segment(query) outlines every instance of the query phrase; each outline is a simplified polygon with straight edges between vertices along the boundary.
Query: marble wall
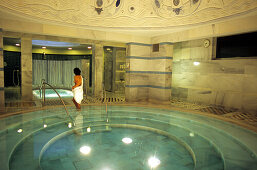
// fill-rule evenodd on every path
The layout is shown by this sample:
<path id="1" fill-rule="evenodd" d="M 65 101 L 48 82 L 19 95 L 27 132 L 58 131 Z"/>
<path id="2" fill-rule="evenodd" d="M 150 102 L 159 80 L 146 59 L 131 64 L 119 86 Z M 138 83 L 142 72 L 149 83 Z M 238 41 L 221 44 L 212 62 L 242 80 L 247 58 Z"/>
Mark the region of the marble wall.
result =
<path id="1" fill-rule="evenodd" d="M 90 60 L 88 59 L 82 59 L 81 61 L 82 71 L 81 69 L 81 74 L 84 80 L 83 83 L 83 90 L 85 95 L 89 94 L 89 83 L 90 67 Z"/>
<path id="2" fill-rule="evenodd" d="M 32 92 L 32 38 L 30 37 L 21 37 L 21 90 L 22 100 L 27 101 L 31 101 L 33 97 Z"/>
<path id="3" fill-rule="evenodd" d="M 172 45 L 169 43 L 163 43 L 159 44 L 159 49 L 157 52 L 153 52 L 152 45 L 150 44 L 128 43 L 126 62 L 128 67 L 126 73 L 126 88 L 125 90 L 126 100 L 134 102 L 137 101 L 165 102 L 170 100 L 171 81 L 172 67 Z"/>
<path id="4" fill-rule="evenodd" d="M 173 66 L 172 83 L 172 97 L 192 102 L 217 105 L 223 106 L 229 108 L 234 108 L 251 112 L 257 112 L 257 58 L 248 58 L 244 59 L 240 58 L 220 59 L 213 59 L 215 54 L 215 39 L 209 39 L 212 44 L 208 47 L 204 47 L 204 38 L 199 40 L 187 41 L 174 44 Z M 199 65 L 194 65 L 194 62 L 199 62 Z"/>
<path id="5" fill-rule="evenodd" d="M 92 73 L 92 84 L 94 88 L 94 92 L 93 92 L 96 97 L 101 97 L 103 94 L 103 82 L 104 60 L 103 45 L 101 44 L 95 44 L 93 47 L 92 65 L 93 66 Z"/>

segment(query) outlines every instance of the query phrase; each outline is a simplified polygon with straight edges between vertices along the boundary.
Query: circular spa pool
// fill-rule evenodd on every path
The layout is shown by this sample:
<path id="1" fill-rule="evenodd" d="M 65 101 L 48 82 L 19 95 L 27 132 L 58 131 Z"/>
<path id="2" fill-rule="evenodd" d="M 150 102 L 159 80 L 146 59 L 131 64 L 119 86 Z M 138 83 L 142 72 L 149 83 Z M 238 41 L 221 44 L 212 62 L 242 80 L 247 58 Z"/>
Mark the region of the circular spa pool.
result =
<path id="1" fill-rule="evenodd" d="M 72 98 L 73 96 L 73 92 L 71 90 L 63 89 L 56 89 L 56 90 L 62 98 Z M 54 98 L 58 98 L 58 96 L 54 90 L 52 89 L 45 89 L 45 97 L 49 99 Z M 42 90 L 40 95 L 40 90 L 36 89 L 34 91 L 33 89 L 33 94 L 36 98 L 41 99 L 42 97 Z"/>
<path id="2" fill-rule="evenodd" d="M 257 157 L 256 159 L 257 148 L 256 144 L 257 134 L 253 132 L 230 123 L 208 117 L 195 114 L 163 109 L 122 106 L 109 106 L 107 115 L 104 107 L 100 106 L 87 106 L 82 108 L 82 111 L 78 112 L 72 108 L 67 108 L 74 122 L 67 115 L 62 107 L 49 110 L 42 110 L 8 117 L 0 119 L 0 135 L 1 143 L 0 148 L 1 158 L 0 163 L 3 170 L 37 169 L 54 170 L 59 169 L 66 170 L 80 170 L 84 169 L 93 170 L 135 170 L 140 169 L 144 170 L 151 169 L 165 170 L 178 169 L 206 169 L 210 170 L 223 169 L 256 169 L 257 165 Z"/>

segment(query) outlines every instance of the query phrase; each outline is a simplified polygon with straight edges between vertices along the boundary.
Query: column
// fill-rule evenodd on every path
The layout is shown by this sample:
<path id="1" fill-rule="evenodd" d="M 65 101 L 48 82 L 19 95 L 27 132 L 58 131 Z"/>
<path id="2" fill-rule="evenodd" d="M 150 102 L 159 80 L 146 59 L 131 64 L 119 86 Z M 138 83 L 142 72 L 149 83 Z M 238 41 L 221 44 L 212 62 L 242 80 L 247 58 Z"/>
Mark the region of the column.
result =
<path id="1" fill-rule="evenodd" d="M 87 96 L 89 93 L 89 78 L 90 74 L 89 76 L 90 72 L 90 60 L 88 59 L 82 59 L 82 73 L 81 73 L 83 78 L 84 78 L 83 86 L 84 94 Z"/>
<path id="2" fill-rule="evenodd" d="M 92 81 L 93 89 L 94 96 L 99 97 L 101 97 L 103 93 L 103 76 L 104 64 L 104 60 L 103 45 L 101 44 L 96 44 L 93 46 L 93 50 L 92 63 L 93 61 L 92 67 L 93 65 L 92 74 Z"/>
<path id="3" fill-rule="evenodd" d="M 150 69 L 149 62 L 150 56 L 151 44 L 133 43 L 128 43 L 127 46 L 126 66 L 125 87 L 125 95 L 126 101 L 130 102 L 147 101 L 148 101 L 149 95 L 149 73 Z"/>
<path id="4" fill-rule="evenodd" d="M 29 37 L 21 37 L 21 90 L 22 100 L 27 101 L 31 101 L 32 99 L 32 39 Z"/>
<path id="5" fill-rule="evenodd" d="M 0 112 L 3 112 L 5 109 L 5 102 L 4 87 L 4 63 L 3 48 L 3 35 L 1 27 L 0 29 Z"/>
<path id="6" fill-rule="evenodd" d="M 149 77 L 149 83 L 151 88 L 149 88 L 149 101 L 152 102 L 157 103 L 161 102 L 162 104 L 167 103 L 169 103 L 171 98 L 171 89 L 172 75 L 173 47 L 172 43 L 166 42 L 162 42 L 164 43 L 157 44 L 157 50 L 151 50 L 151 56 L 149 61 L 149 65 L 151 68 L 152 73 Z"/>

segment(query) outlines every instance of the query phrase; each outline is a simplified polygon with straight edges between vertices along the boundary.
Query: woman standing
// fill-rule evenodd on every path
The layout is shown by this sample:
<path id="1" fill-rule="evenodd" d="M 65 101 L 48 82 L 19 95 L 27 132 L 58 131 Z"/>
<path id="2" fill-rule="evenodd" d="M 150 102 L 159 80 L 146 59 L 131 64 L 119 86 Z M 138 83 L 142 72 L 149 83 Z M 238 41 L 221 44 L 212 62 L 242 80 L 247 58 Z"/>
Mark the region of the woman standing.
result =
<path id="1" fill-rule="evenodd" d="M 75 85 L 72 87 L 73 97 L 73 102 L 78 110 L 82 109 L 81 108 L 81 104 L 80 106 L 82 99 L 83 101 L 83 79 L 81 75 L 79 74 L 81 74 L 81 70 L 78 68 L 74 68 L 74 72 L 75 76 L 74 77 L 74 81 Z"/>

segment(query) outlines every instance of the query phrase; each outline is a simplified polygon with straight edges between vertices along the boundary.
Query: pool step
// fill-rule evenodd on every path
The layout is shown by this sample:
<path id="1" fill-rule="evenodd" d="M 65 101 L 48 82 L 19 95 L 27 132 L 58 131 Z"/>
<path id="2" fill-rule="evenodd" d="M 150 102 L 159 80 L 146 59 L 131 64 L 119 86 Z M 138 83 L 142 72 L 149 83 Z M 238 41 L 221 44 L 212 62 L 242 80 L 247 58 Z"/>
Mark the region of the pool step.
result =
<path id="1" fill-rule="evenodd" d="M 75 125 L 74 128 L 73 127 L 75 133 L 78 132 L 81 134 L 92 133 L 100 132 L 105 131 L 111 131 L 111 128 L 109 123 L 104 120 L 100 120 L 102 119 L 98 120 L 90 121 L 91 120 L 80 118 L 82 119 L 75 119 L 74 122 Z"/>

